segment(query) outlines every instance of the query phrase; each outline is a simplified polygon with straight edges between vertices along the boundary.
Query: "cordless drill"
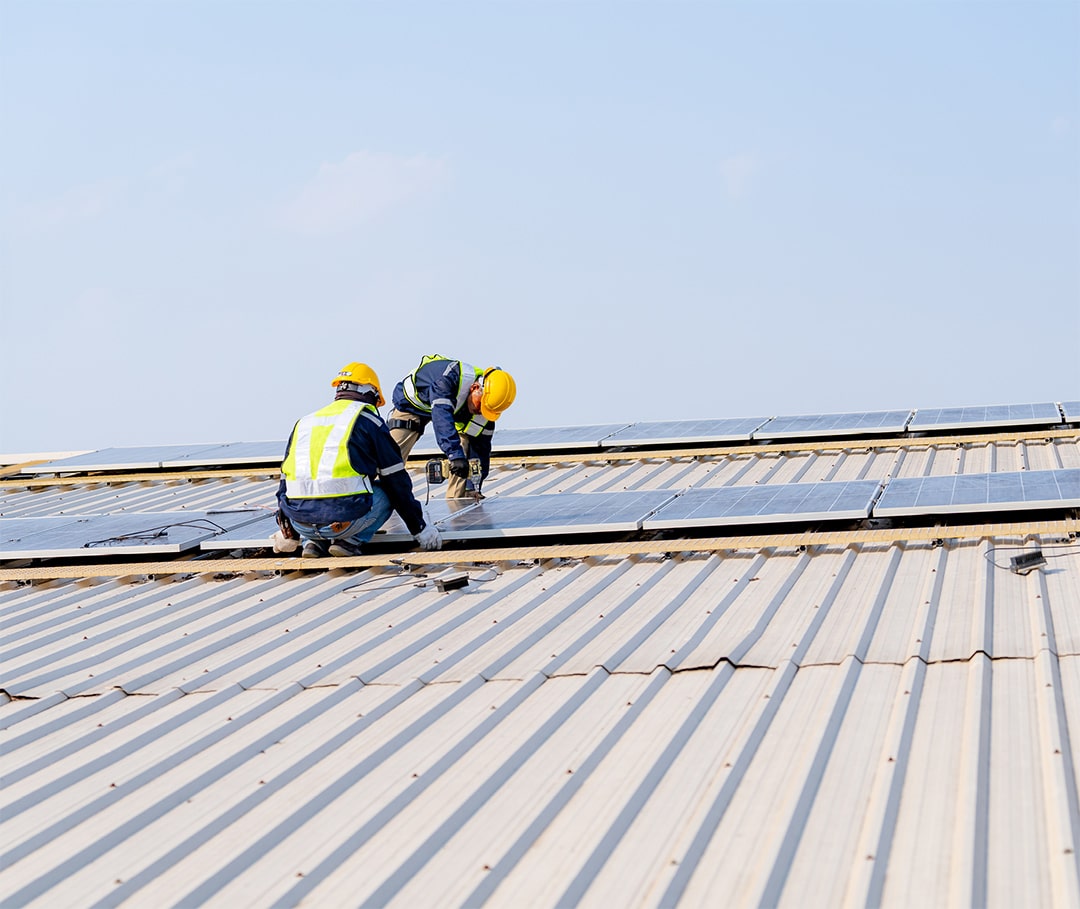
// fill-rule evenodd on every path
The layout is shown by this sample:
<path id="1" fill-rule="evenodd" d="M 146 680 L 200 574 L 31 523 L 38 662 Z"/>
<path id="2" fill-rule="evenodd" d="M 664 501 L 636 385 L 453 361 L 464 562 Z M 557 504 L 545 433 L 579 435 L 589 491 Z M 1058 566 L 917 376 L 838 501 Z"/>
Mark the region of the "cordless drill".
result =
<path id="1" fill-rule="evenodd" d="M 482 479 L 482 466 L 479 458 L 470 458 L 468 462 L 469 468 L 469 474 L 465 479 L 466 490 L 477 499 L 482 498 L 480 490 Z M 428 461 L 425 468 L 426 478 L 429 485 L 437 485 L 446 481 L 448 472 L 446 459 L 437 458 Z"/>

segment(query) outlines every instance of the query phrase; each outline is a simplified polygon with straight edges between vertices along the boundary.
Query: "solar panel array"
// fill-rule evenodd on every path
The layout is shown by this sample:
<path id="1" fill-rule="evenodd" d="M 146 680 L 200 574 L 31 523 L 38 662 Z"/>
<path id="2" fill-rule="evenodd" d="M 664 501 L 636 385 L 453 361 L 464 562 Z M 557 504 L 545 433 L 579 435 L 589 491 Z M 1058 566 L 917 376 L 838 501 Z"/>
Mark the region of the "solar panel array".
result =
<path id="1" fill-rule="evenodd" d="M 701 488 L 489 497 L 480 501 L 435 499 L 426 505 L 427 514 L 448 541 L 563 534 L 589 534 L 791 522 L 857 520 L 898 516 L 1017 510 L 1080 508 L 1080 468 L 951 476 Z M 0 519 L 0 559 L 53 558 L 181 553 L 192 549 L 225 550 L 266 547 L 277 525 L 273 515 L 264 509 L 219 512 L 128 513 Z M 374 538 L 385 543 L 411 542 L 412 536 L 395 514 Z"/>
<path id="2" fill-rule="evenodd" d="M 1063 422 L 1080 423 L 1080 400 L 1060 404 L 1049 402 L 1028 404 L 984 405 L 932 409 L 871 411 L 830 414 L 597 424 L 554 427 L 498 429 L 493 437 L 493 452 L 498 454 L 550 452 L 655 445 L 712 444 L 790 439 L 987 428 L 1050 426 Z M 41 474 L 278 464 L 285 450 L 285 439 L 259 442 L 215 443 L 109 448 L 21 468 L 24 474 Z M 429 428 L 411 451 L 415 459 L 442 456 Z"/>

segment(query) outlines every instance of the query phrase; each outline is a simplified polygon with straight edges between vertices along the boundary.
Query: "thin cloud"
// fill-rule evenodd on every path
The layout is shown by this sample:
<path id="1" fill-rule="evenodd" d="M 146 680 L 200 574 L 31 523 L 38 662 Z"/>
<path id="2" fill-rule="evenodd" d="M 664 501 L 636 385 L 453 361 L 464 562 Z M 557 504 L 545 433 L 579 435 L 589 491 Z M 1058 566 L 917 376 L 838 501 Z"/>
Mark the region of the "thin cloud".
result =
<path id="1" fill-rule="evenodd" d="M 1062 136 L 1068 134 L 1072 128 L 1072 123 L 1069 117 L 1063 115 L 1055 117 L 1051 123 L 1051 131 L 1054 136 Z"/>
<path id="2" fill-rule="evenodd" d="M 444 161 L 422 155 L 403 157 L 362 151 L 352 153 L 339 163 L 322 164 L 317 174 L 282 210 L 280 222 L 286 228 L 306 233 L 328 233 L 344 231 L 371 220 L 409 201 L 432 193 L 444 180 L 446 169 Z"/>
<path id="3" fill-rule="evenodd" d="M 734 198 L 742 197 L 749 193 L 752 188 L 761 166 L 756 158 L 750 155 L 743 154 L 724 158 L 720 161 L 719 170 L 724 183 L 727 194 Z"/>
<path id="4" fill-rule="evenodd" d="M 27 207 L 22 213 L 20 218 L 23 229 L 47 231 L 95 220 L 101 217 L 114 207 L 125 190 L 125 182 L 118 180 L 106 180 L 73 188 L 59 196 Z"/>

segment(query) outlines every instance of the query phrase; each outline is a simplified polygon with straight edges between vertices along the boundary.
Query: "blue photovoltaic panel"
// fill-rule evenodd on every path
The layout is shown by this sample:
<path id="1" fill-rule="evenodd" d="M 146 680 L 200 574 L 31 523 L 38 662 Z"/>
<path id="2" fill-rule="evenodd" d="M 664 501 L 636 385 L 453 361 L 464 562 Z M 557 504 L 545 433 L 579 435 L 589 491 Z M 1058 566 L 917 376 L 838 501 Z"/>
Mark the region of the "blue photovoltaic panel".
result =
<path id="1" fill-rule="evenodd" d="M 1036 425 L 1046 426 L 1061 423 L 1061 414 L 1055 402 L 1028 404 L 984 405 L 928 409 L 918 409 L 908 428 L 911 432 L 917 431 Z"/>
<path id="2" fill-rule="evenodd" d="M 876 479 L 845 482 L 828 482 L 724 487 L 687 490 L 643 522 L 643 530 L 657 529 L 816 520 L 863 519 L 869 516 L 871 504 L 881 485 Z"/>
<path id="3" fill-rule="evenodd" d="M 218 467 L 232 465 L 275 463 L 283 458 L 286 441 L 216 443 L 110 448 L 25 467 L 20 472 L 31 474 L 158 469 L 204 466 Z"/>
<path id="4" fill-rule="evenodd" d="M 197 451 L 193 451 L 174 457 L 163 458 L 160 466 L 164 468 L 207 467 L 222 467 L 232 465 L 280 463 L 284 459 L 286 440 L 271 441 L 226 443 Z"/>
<path id="5" fill-rule="evenodd" d="M 1080 401 L 1069 401 L 1061 403 L 1061 409 L 1064 415 L 1065 422 L 1074 423 L 1080 422 Z"/>
<path id="6" fill-rule="evenodd" d="M 614 433 L 628 427 L 628 423 L 581 425 L 576 426 L 496 430 L 493 437 L 493 451 L 518 451 L 526 454 L 533 451 L 545 451 L 584 448 L 599 448 L 602 441 Z"/>
<path id="7" fill-rule="evenodd" d="M 630 425 L 625 423 L 575 426 L 502 429 L 496 428 L 492 440 L 492 453 L 515 452 L 527 455 L 533 452 L 599 448 L 603 440 L 613 433 Z M 423 436 L 416 443 L 410 454 L 412 458 L 442 457 L 429 425 Z"/>
<path id="8" fill-rule="evenodd" d="M 893 410 L 891 411 L 859 412 L 834 414 L 781 416 L 773 418 L 753 433 L 753 438 L 758 440 L 880 433 L 899 433 L 904 431 L 912 414 L 912 410 Z"/>
<path id="9" fill-rule="evenodd" d="M 88 515 L 75 518 L 0 518 L 0 559 L 51 558 L 147 554 L 175 554 L 195 548 L 205 539 L 257 520 L 264 512 L 236 511 L 232 512 L 211 512 L 125 513 L 106 515 Z"/>
<path id="10" fill-rule="evenodd" d="M 270 545 L 269 538 L 279 528 L 273 511 L 261 518 L 237 530 L 216 536 L 201 543 L 200 548 L 206 550 L 258 549 Z M 429 520 L 437 525 L 451 514 L 473 507 L 478 503 L 471 499 L 460 499 L 448 500 L 442 496 L 432 499 L 423 506 Z M 392 512 L 389 519 L 376 533 L 373 539 L 374 543 L 405 543 L 413 541 L 413 536 L 396 512 Z"/>
<path id="11" fill-rule="evenodd" d="M 175 458 L 213 447 L 209 444 L 195 445 L 147 446 L 123 448 L 109 448 L 22 468 L 22 472 L 35 474 L 119 470 L 155 469 L 160 467 L 162 460 L 166 458 Z"/>
<path id="12" fill-rule="evenodd" d="M 600 441 L 601 447 L 688 443 L 719 443 L 750 440 L 754 431 L 768 421 L 767 417 L 743 418 L 649 422 L 634 423 L 624 429 L 617 430 Z"/>
<path id="13" fill-rule="evenodd" d="M 1014 510 L 1080 507 L 1080 469 L 1009 472 L 952 476 L 893 479 L 889 481 L 873 510 L 874 517 Z"/>
<path id="14" fill-rule="evenodd" d="M 591 533 L 639 530 L 645 517 L 674 496 L 670 491 L 653 490 L 610 493 L 574 493 L 527 496 L 497 496 L 482 500 L 477 506 L 438 522 L 439 531 L 448 539 L 492 538 L 529 535 Z"/>

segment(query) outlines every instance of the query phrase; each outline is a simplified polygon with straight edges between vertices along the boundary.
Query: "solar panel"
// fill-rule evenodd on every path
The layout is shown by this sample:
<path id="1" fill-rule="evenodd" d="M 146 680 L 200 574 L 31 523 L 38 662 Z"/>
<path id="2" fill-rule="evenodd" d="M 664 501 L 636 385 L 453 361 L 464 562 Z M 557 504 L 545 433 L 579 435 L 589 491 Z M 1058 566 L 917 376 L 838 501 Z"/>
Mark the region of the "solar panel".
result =
<path id="1" fill-rule="evenodd" d="M 754 431 L 768 421 L 767 417 L 741 418 L 652 422 L 635 423 L 614 432 L 600 440 L 601 447 L 633 445 L 693 443 L 718 443 L 750 440 Z"/>
<path id="2" fill-rule="evenodd" d="M 890 479 L 873 510 L 875 517 L 988 511 L 1080 507 L 1080 469 L 1009 472 L 936 477 Z"/>
<path id="3" fill-rule="evenodd" d="M 526 496 L 498 496 L 484 499 L 475 507 L 448 517 L 438 523 L 440 531 L 448 539 L 492 538 L 531 535 L 633 531 L 640 529 L 646 516 L 674 497 L 673 492 L 661 490 L 609 493 L 573 493 Z"/>
<path id="4" fill-rule="evenodd" d="M 201 543 L 199 548 L 209 551 L 240 549 L 257 549 L 269 546 L 269 538 L 278 528 L 274 512 L 265 512 L 263 517 L 239 529 L 216 536 Z M 471 499 L 447 499 L 440 495 L 423 506 L 429 519 L 438 526 L 440 521 L 458 512 L 473 507 L 478 503 Z M 373 539 L 374 543 L 408 543 L 414 539 L 401 518 L 394 511 L 388 520 L 376 533 Z"/>
<path id="5" fill-rule="evenodd" d="M 263 511 L 219 512 L 122 513 L 107 515 L 87 515 L 76 518 L 0 518 L 0 559 L 52 558 L 146 554 L 175 554 L 195 548 L 202 541 L 259 519 Z"/>
<path id="6" fill-rule="evenodd" d="M 572 449 L 579 448 L 598 448 L 603 440 L 614 433 L 631 425 L 627 423 L 604 424 L 496 430 L 493 437 L 493 451 L 519 451 L 523 452 Z"/>
<path id="7" fill-rule="evenodd" d="M 187 444 L 117 448 L 110 448 L 25 467 L 21 472 L 31 474 L 178 468 L 205 466 L 219 467 L 231 465 L 279 463 L 284 455 L 286 440 L 275 441 Z"/>
<path id="8" fill-rule="evenodd" d="M 218 467 L 231 465 L 280 463 L 285 456 L 286 440 L 226 443 L 202 450 L 190 452 L 173 458 L 162 458 L 161 468 L 178 468 L 204 466 Z"/>
<path id="9" fill-rule="evenodd" d="M 780 416 L 771 419 L 752 434 L 755 440 L 881 433 L 899 433 L 904 431 L 912 414 L 912 410 L 893 410 L 885 411 L 841 413 L 837 414 Z"/>
<path id="10" fill-rule="evenodd" d="M 1074 423 L 1080 422 L 1080 401 L 1069 401 L 1061 403 L 1061 409 L 1064 415 L 1065 422 Z"/>
<path id="11" fill-rule="evenodd" d="M 213 446 L 205 444 L 195 445 L 145 446 L 122 448 L 109 448 L 34 465 L 23 468 L 22 472 L 35 474 L 116 470 L 155 469 L 159 467 L 163 459 L 174 458 L 204 450 Z"/>
<path id="12" fill-rule="evenodd" d="M 1029 404 L 982 405 L 918 410 L 908 427 L 910 431 L 963 429 L 990 427 L 1057 424 L 1061 422 L 1061 414 L 1055 402 Z"/>
<path id="13" fill-rule="evenodd" d="M 643 522 L 643 530 L 657 529 L 817 520 L 862 519 L 869 516 L 871 505 L 882 484 L 874 479 L 857 481 L 759 485 L 744 487 L 737 486 L 687 490 Z"/>

